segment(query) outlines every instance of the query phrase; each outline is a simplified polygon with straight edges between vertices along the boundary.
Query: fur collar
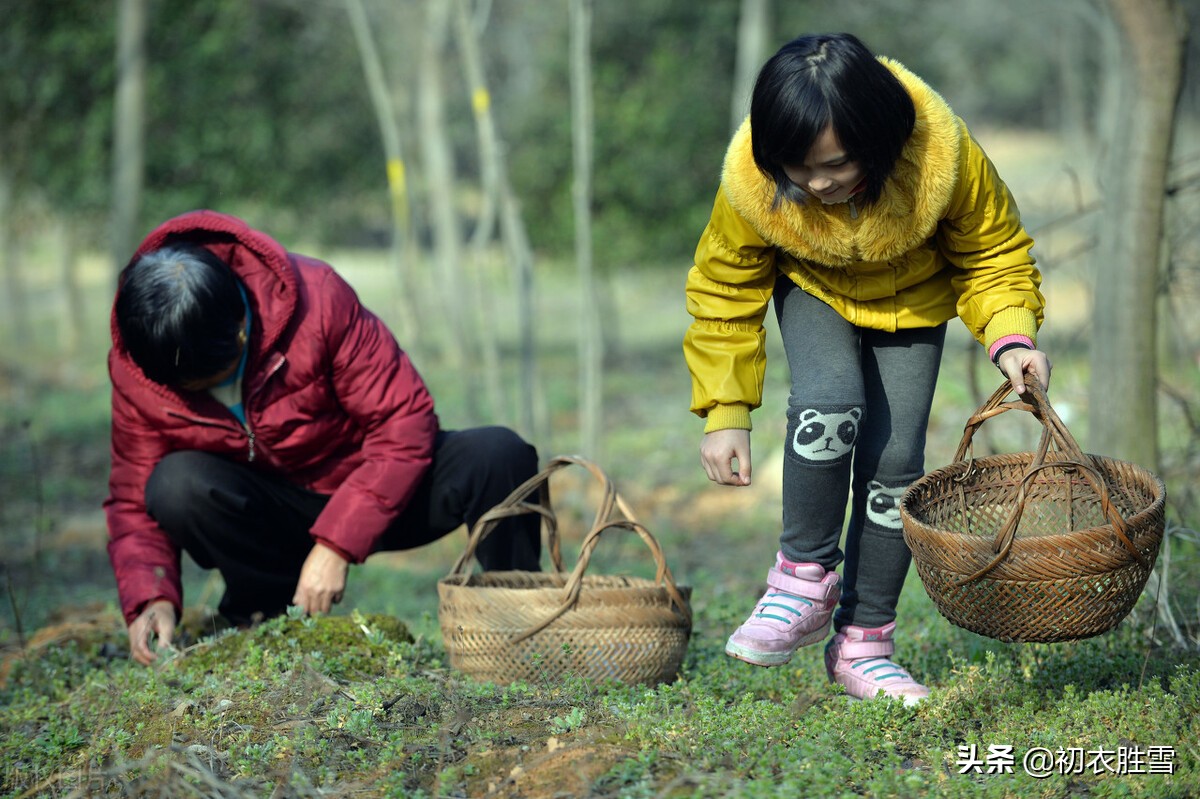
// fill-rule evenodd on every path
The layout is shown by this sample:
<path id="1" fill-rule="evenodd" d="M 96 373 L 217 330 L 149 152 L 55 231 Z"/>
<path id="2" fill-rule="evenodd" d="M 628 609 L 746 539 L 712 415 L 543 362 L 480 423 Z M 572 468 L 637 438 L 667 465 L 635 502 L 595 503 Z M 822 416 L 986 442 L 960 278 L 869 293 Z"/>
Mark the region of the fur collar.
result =
<path id="1" fill-rule="evenodd" d="M 851 219 L 845 203 L 827 207 L 815 199 L 803 205 L 787 203 L 773 210 L 774 183 L 758 169 L 753 160 L 749 118 L 740 126 L 727 151 L 721 179 L 731 206 L 751 224 L 764 239 L 798 258 L 832 266 L 845 266 L 857 261 L 887 261 L 911 250 L 931 236 L 949 204 L 958 181 L 960 146 L 966 131 L 947 103 L 919 78 L 894 60 L 879 58 L 892 71 L 911 94 L 917 114 L 914 129 L 876 204 L 860 209 L 858 219 Z"/>

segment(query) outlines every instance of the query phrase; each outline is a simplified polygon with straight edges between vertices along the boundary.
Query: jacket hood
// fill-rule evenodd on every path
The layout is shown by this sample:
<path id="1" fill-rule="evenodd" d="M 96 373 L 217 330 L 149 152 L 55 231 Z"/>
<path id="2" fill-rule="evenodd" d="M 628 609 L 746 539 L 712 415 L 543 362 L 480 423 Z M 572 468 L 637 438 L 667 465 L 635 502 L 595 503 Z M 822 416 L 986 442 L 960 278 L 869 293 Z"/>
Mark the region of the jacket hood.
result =
<path id="1" fill-rule="evenodd" d="M 749 117 L 745 120 L 730 143 L 723 166 L 722 181 L 731 206 L 769 242 L 802 259 L 840 268 L 856 261 L 886 261 L 906 253 L 931 236 L 950 203 L 959 175 L 960 148 L 965 128 L 942 97 L 897 61 L 880 57 L 880 61 L 894 73 L 911 95 L 916 111 L 915 126 L 877 202 L 860 210 L 858 219 L 851 219 L 844 206 L 827 206 L 815 201 L 802 205 L 788 201 L 774 208 L 775 183 L 758 169 L 753 158 Z"/>
<path id="2" fill-rule="evenodd" d="M 130 262 L 169 243 L 184 241 L 204 246 L 229 265 L 245 287 L 255 323 L 252 339 L 252 352 L 262 353 L 272 348 L 287 328 L 294 314 L 298 300 L 298 285 L 295 267 L 287 250 L 270 236 L 253 229 L 236 217 L 209 210 L 197 210 L 180 215 L 159 225 L 140 244 Z M 124 361 L 130 370 L 142 381 L 150 383 L 125 350 L 117 324 L 114 301 L 110 322 L 113 345 L 113 361 Z"/>

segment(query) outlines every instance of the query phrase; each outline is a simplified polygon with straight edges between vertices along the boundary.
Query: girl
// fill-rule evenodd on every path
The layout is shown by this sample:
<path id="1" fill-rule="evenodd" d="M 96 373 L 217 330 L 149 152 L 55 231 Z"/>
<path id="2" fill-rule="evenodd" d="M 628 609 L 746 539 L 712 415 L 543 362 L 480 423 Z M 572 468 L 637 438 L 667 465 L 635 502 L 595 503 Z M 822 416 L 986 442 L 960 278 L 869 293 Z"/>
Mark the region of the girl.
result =
<path id="1" fill-rule="evenodd" d="M 904 489 L 922 474 L 926 429 L 948 320 L 958 315 L 1021 394 L 1026 372 L 1048 385 L 1052 365 L 1035 344 L 1043 309 L 1039 275 L 1014 201 L 982 150 L 942 98 L 897 62 L 875 56 L 852 34 L 803 36 L 787 44 L 765 64 L 754 87 L 750 115 L 728 147 L 716 202 L 687 281 L 687 306 L 694 319 L 683 345 L 693 382 L 692 411 L 706 419 L 700 460 L 709 478 L 720 485 L 746 486 L 751 483 L 750 412 L 761 404 L 765 357 L 763 320 L 772 296 L 791 373 L 779 551 L 767 574 L 767 591 L 747 620 L 727 641 L 727 654 L 762 667 L 785 664 L 797 648 L 820 642 L 836 629 L 824 655 L 828 676 L 854 698 L 889 696 L 914 704 L 930 692 L 893 661 L 895 609 L 912 558 L 903 537 L 897 505 Z M 844 553 L 839 547 L 848 497 L 851 509 Z"/>

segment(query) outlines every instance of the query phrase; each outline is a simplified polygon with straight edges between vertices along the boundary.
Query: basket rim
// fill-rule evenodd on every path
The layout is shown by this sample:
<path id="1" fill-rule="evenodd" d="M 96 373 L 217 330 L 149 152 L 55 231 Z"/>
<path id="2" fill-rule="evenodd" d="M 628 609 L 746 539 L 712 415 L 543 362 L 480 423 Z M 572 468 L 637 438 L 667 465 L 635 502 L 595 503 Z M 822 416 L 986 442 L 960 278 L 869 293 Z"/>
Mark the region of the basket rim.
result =
<path id="1" fill-rule="evenodd" d="M 917 503 L 919 494 L 933 484 L 955 479 L 964 473 L 972 465 L 993 465 L 988 462 L 1004 458 L 1006 465 L 1010 465 L 1009 460 L 1015 457 L 1032 462 L 1035 453 L 1023 452 L 1005 455 L 990 455 L 968 461 L 959 461 L 928 472 L 910 484 L 901 497 L 900 510 L 903 517 L 911 517 L 914 521 L 929 526 L 917 517 L 914 507 Z M 1144 515 L 1156 512 L 1166 504 L 1166 485 L 1158 475 L 1134 463 L 1113 458 L 1088 454 L 1099 465 L 1115 464 L 1132 468 L 1137 478 L 1151 489 L 1152 497 L 1150 502 L 1125 520 L 1130 524 Z M 1112 529 L 1111 522 L 1087 529 Z M 1122 492 L 1125 497 L 1129 492 Z"/>
<path id="2" fill-rule="evenodd" d="M 1011 465 L 1010 461 L 1015 458 L 1021 461 L 1032 462 L 1036 454 L 1030 450 L 1021 452 L 994 454 L 946 464 L 924 474 L 911 483 L 904 496 L 912 494 L 917 486 L 926 485 L 940 479 L 950 478 L 964 472 L 967 468 L 974 465 L 991 466 L 998 461 L 1004 461 L 1003 465 Z M 1087 453 L 1088 457 L 1098 464 L 1128 467 L 1134 472 L 1135 476 L 1156 487 L 1155 498 L 1160 494 L 1165 495 L 1165 483 L 1157 474 L 1136 463 L 1106 456 Z M 1070 465 L 1071 461 L 1062 461 L 1055 459 L 1048 459 L 1047 465 L 1058 463 Z"/>
<path id="3" fill-rule="evenodd" d="M 1082 528 L 1068 532 L 1031 536 L 1017 536 L 1012 542 L 1012 554 L 1018 554 L 1025 548 L 1057 545 L 1065 549 L 1077 548 L 1086 539 L 1104 539 L 1101 543 L 1119 542 L 1111 523 L 1098 526 Z M 995 537 L 994 532 L 969 533 L 941 528 L 913 519 L 912 526 L 904 525 L 905 532 L 928 539 L 935 538 L 971 547 L 980 540 L 992 541 Z M 1156 525 L 1134 525 L 1140 514 L 1126 521 L 1133 529 L 1132 539 L 1137 542 L 1147 539 L 1153 542 L 1161 539 L 1163 534 Z"/>
<path id="4" fill-rule="evenodd" d="M 1164 536 L 1166 491 L 1162 479 L 1142 466 L 1102 456 L 1090 456 L 1095 476 L 1111 497 L 1118 495 L 1140 509 L 1126 515 L 1115 509 L 1116 519 L 1108 515 L 1098 523 L 1077 529 L 1022 536 L 1019 529 L 1008 526 L 1016 520 L 1011 514 L 999 534 L 994 528 L 973 532 L 933 525 L 947 522 L 930 519 L 929 509 L 947 502 L 946 481 L 959 481 L 975 465 L 999 465 L 1007 468 L 1033 462 L 1035 454 L 1026 452 L 957 462 L 933 471 L 913 482 L 901 498 L 900 511 L 903 534 L 919 570 L 943 559 L 935 550 L 944 549 L 983 557 L 982 569 L 962 564 L 948 572 L 958 574 L 968 581 L 995 579 L 1009 580 L 1018 575 L 987 575 L 993 569 L 1026 562 L 1056 548 L 1077 555 L 1090 551 L 1098 555 L 1116 550 L 1133 560 L 1124 564 L 1108 563 L 1102 572 L 1108 573 L 1137 564 L 1149 574 Z M 1025 503 L 1022 492 L 996 503 L 1002 507 L 1011 505 L 1010 512 L 1019 512 L 1018 503 Z M 936 485 L 942 492 L 936 497 L 926 496 Z M 1124 480 L 1109 479 L 1119 470 Z M 1097 496 L 1095 485 L 1089 484 L 1090 495 Z M 996 536 L 1006 532 L 1007 536 L 1002 544 Z M 1045 582 L 1044 576 L 1032 582 Z M 1030 476 L 1027 471 L 1021 484 Z"/>
<path id="5" fill-rule="evenodd" d="M 438 579 L 438 586 L 479 590 L 493 589 L 512 590 L 554 590 L 560 592 L 572 575 L 567 572 L 535 572 L 514 570 L 510 571 L 473 572 L 464 578 L 450 575 Z M 660 582 L 650 578 L 632 575 L 617 575 L 583 574 L 581 583 L 590 589 L 618 590 L 623 589 L 643 591 L 654 590 L 669 594 L 669 589 Z M 521 580 L 542 584 L 506 585 L 498 582 L 506 577 L 520 575 Z M 693 586 L 676 583 L 676 588 L 681 592 L 691 592 Z M 499 580 L 489 584 L 488 580 Z"/>

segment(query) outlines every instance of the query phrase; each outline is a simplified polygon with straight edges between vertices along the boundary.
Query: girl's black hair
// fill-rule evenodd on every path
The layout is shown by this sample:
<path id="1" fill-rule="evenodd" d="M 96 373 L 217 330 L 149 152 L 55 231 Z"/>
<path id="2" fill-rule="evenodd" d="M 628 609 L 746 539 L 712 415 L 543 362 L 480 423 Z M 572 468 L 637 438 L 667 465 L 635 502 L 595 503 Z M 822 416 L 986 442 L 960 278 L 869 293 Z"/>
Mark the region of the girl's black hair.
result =
<path id="1" fill-rule="evenodd" d="M 876 201 L 915 124 L 915 110 L 911 97 L 896 76 L 873 55 L 860 40 L 848 33 L 800 36 L 782 47 L 761 69 L 753 91 L 750 114 L 753 157 L 759 169 L 776 182 L 775 205 L 785 199 L 803 204 L 808 195 L 786 177 L 783 166 L 803 163 L 817 136 L 830 124 L 850 159 L 859 162 L 866 172 L 866 185 L 860 197 L 865 205 Z"/>
<path id="2" fill-rule="evenodd" d="M 203 246 L 178 241 L 142 255 L 122 271 L 115 307 L 116 321 L 123 342 L 131 357 L 149 378 L 158 383 L 177 387 L 186 382 L 211 378 L 228 368 L 240 355 L 239 334 L 246 310 L 237 278 L 226 263 Z"/>

